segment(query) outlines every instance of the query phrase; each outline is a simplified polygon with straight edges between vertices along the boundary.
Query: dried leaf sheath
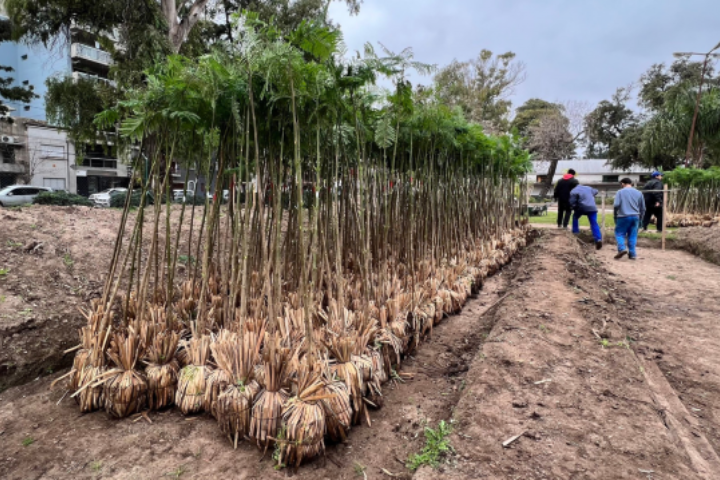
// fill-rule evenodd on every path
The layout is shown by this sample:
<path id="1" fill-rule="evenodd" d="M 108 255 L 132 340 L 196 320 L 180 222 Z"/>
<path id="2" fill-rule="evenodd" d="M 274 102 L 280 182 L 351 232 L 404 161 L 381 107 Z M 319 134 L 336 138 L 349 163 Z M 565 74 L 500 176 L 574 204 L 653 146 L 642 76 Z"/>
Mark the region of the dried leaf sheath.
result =
<path id="1" fill-rule="evenodd" d="M 207 335 L 199 338 L 194 338 L 184 344 L 188 356 L 189 364 L 181 369 L 179 374 L 177 391 L 175 397 L 175 402 L 183 414 L 187 415 L 211 410 L 207 398 L 207 392 L 208 380 L 211 370 L 207 363 L 209 359 L 211 339 Z"/>

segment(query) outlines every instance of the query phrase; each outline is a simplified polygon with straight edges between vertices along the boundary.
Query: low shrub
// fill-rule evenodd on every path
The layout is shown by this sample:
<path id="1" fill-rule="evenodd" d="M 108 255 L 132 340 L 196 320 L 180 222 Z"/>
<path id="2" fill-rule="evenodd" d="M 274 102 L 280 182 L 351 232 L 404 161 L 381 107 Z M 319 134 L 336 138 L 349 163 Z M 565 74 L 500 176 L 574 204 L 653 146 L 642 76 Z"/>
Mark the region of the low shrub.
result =
<path id="1" fill-rule="evenodd" d="M 124 208 L 125 206 L 127 196 L 127 192 L 122 192 L 111 196 L 110 201 L 110 207 L 115 208 Z M 130 206 L 136 208 L 140 206 L 142 192 L 138 191 L 134 191 L 131 196 Z M 154 205 L 154 200 L 153 196 L 151 192 L 147 192 L 146 205 Z"/>
<path id="2" fill-rule="evenodd" d="M 88 198 L 75 194 L 69 193 L 62 191 L 55 192 L 43 192 L 36 196 L 33 201 L 34 204 L 43 205 L 68 206 L 87 206 L 92 207 L 93 203 Z"/>

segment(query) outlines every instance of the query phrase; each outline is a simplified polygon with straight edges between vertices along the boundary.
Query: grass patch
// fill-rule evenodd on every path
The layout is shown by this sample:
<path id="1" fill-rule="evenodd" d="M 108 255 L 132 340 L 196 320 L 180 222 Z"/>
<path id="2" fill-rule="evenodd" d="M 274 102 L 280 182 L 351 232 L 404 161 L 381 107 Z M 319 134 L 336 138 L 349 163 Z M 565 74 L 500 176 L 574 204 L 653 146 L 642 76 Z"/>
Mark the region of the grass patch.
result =
<path id="1" fill-rule="evenodd" d="M 641 238 L 646 238 L 656 240 L 662 240 L 662 232 L 647 232 L 639 232 L 638 237 Z M 672 241 L 677 239 L 676 234 L 677 230 L 668 230 L 666 233 L 666 239 Z"/>
<path id="2" fill-rule="evenodd" d="M 27 437 L 23 439 L 22 444 L 25 447 L 27 447 L 35 443 L 35 440 L 31 437 Z"/>
<path id="3" fill-rule="evenodd" d="M 438 466 L 442 458 L 449 452 L 455 452 L 448 438 L 452 431 L 452 426 L 444 421 L 440 421 L 437 429 L 433 429 L 429 427 L 425 427 L 424 433 L 426 438 L 426 444 L 421 453 L 411 455 L 407 462 L 407 466 L 410 470 L 414 471 L 424 465 L 428 465 L 434 468 Z"/>
<path id="4" fill-rule="evenodd" d="M 67 268 L 68 267 L 69 268 L 73 266 L 74 264 L 74 262 L 71 257 L 69 253 L 65 253 L 63 257 L 63 261 Z"/>
<path id="5" fill-rule="evenodd" d="M 0 277 L 7 276 L 10 271 L 9 269 L 4 268 L 0 268 Z"/>
<path id="6" fill-rule="evenodd" d="M 539 216 L 533 216 L 529 217 L 529 222 L 532 224 L 557 224 L 558 214 L 557 212 L 548 211 L 547 215 Z M 615 224 L 612 211 L 606 212 L 606 228 L 610 227 L 614 228 Z M 590 227 L 587 216 L 583 216 L 580 220 L 579 225 L 582 227 Z M 598 224 L 602 225 L 601 213 L 598 211 Z M 572 218 L 569 225 L 570 229 L 572 225 Z"/>

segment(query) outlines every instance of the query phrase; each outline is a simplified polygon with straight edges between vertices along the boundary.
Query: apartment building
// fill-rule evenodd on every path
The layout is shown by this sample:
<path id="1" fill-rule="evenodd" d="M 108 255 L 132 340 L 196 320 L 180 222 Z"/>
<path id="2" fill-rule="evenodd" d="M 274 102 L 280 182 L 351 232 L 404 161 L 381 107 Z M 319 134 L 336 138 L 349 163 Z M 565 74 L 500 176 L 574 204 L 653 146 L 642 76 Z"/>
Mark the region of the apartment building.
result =
<path id="1" fill-rule="evenodd" d="M 46 81 L 52 77 L 71 77 L 75 80 L 84 79 L 112 83 L 108 76 L 113 60 L 109 53 L 101 49 L 96 37 L 74 24 L 66 37 L 57 39 L 47 48 L 41 45 L 29 45 L 19 42 L 0 42 L 0 64 L 12 67 L 14 71 L 6 75 L 12 76 L 15 85 L 32 86 L 38 96 L 28 104 L 8 102 L 12 123 L 0 120 L 0 186 L 20 183 L 47 186 L 85 195 L 89 195 L 110 187 L 127 186 L 129 182 L 129 169 L 119 158 L 113 145 L 92 144 L 74 145 L 65 131 L 48 124 L 45 111 Z M 0 21 L 9 21 L 2 5 L 4 0 L 0 0 Z"/>

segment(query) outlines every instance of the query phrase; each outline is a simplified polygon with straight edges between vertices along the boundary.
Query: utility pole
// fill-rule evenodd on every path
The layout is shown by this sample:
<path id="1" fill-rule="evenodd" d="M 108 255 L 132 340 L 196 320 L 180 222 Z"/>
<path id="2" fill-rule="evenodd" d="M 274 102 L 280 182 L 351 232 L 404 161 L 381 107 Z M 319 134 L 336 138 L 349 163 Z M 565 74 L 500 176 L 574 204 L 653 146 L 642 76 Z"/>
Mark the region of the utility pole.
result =
<path id="1" fill-rule="evenodd" d="M 704 58 L 703 67 L 696 99 L 696 103 L 688 143 L 684 165 L 687 168 L 689 164 L 689 160 L 691 155 L 694 137 L 702 94 L 703 85 L 708 63 L 710 58 L 720 58 L 720 54 L 716 54 L 712 53 L 720 48 L 720 42 L 712 49 L 706 53 L 682 52 L 674 53 L 673 55 L 678 58 L 688 58 L 692 56 L 703 56 Z"/>

